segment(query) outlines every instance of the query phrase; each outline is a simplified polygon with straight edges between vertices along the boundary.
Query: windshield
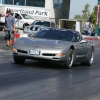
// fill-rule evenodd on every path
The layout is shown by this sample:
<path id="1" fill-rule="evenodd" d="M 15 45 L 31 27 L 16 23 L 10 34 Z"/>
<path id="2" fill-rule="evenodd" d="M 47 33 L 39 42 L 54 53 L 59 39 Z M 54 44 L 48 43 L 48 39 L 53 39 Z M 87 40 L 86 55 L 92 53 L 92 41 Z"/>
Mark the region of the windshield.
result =
<path id="1" fill-rule="evenodd" d="M 35 21 L 31 24 L 34 25 L 40 25 L 50 27 L 50 22 L 44 21 Z"/>
<path id="2" fill-rule="evenodd" d="M 34 19 L 32 17 L 26 14 L 21 14 L 24 19 Z"/>
<path id="3" fill-rule="evenodd" d="M 71 31 L 67 31 L 53 30 L 40 30 L 42 31 L 38 31 L 36 34 L 35 33 L 33 37 L 36 38 L 50 39 L 55 40 L 60 40 L 67 41 L 76 42 L 77 40 L 77 33 L 75 33 Z"/>

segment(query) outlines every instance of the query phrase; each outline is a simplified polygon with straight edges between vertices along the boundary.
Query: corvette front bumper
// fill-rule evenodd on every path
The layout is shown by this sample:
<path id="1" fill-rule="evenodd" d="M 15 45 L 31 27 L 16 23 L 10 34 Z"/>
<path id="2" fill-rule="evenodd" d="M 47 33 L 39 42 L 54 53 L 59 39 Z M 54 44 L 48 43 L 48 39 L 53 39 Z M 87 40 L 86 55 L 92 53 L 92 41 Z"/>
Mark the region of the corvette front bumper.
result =
<path id="1" fill-rule="evenodd" d="M 43 53 L 43 52 L 38 55 L 32 55 L 28 53 L 28 54 L 24 52 L 20 52 L 16 51 L 18 52 L 14 51 L 13 52 L 13 56 L 22 57 L 26 59 L 30 59 L 39 60 L 45 60 L 58 61 L 66 61 L 66 55 L 64 56 L 56 56 L 56 53 Z"/>

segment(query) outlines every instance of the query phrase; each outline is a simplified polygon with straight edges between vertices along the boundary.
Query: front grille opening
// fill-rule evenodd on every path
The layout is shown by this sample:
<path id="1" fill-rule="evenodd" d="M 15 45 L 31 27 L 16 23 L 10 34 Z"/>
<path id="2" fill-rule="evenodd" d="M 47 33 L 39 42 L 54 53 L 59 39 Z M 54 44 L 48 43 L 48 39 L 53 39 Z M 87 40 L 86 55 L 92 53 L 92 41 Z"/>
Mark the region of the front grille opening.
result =
<path id="1" fill-rule="evenodd" d="M 54 58 L 52 59 L 58 60 L 60 58 Z"/>
<path id="2" fill-rule="evenodd" d="M 20 53 L 24 53 L 27 54 L 27 51 L 20 50 L 16 50 Z"/>
<path id="3" fill-rule="evenodd" d="M 39 27 L 37 27 L 36 26 L 35 31 L 37 31 Z"/>
<path id="4" fill-rule="evenodd" d="M 44 53 L 41 55 L 46 56 L 55 56 L 56 54 Z"/>
<path id="5" fill-rule="evenodd" d="M 33 30 L 34 27 L 30 27 L 30 30 Z"/>

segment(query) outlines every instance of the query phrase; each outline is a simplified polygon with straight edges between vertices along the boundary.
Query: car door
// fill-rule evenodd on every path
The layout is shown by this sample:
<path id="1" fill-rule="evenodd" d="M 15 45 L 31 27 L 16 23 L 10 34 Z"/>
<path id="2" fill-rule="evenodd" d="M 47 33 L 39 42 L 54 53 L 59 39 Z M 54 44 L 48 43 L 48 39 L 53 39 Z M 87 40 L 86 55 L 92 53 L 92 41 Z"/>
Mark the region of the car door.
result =
<path id="1" fill-rule="evenodd" d="M 85 41 L 87 42 L 83 42 L 83 48 L 84 50 L 83 55 L 87 55 L 90 47 L 91 41 Z"/>
<path id="2" fill-rule="evenodd" d="M 17 28 L 23 28 L 23 20 L 21 16 L 19 15 L 21 14 L 15 13 L 15 17 L 16 25 Z"/>
<path id="3" fill-rule="evenodd" d="M 83 40 L 80 34 L 78 33 L 77 32 L 76 41 L 76 58 L 81 60 L 85 57 L 85 53 L 83 52 L 85 52 L 84 47 L 84 42 L 80 42 Z"/>

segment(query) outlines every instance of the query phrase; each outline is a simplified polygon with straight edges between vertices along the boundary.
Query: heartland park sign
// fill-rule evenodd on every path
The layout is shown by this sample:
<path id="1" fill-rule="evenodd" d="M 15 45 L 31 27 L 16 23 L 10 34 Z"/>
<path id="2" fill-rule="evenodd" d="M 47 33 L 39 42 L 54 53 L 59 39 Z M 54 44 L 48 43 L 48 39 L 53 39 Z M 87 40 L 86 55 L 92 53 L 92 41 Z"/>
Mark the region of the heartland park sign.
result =
<path id="1" fill-rule="evenodd" d="M 36 16 L 45 17 L 49 17 L 50 13 L 50 11 L 49 10 L 41 9 L 37 8 L 39 9 L 31 8 L 26 8 L 22 7 L 24 8 L 20 7 L 5 7 L 5 14 L 6 12 L 6 11 L 10 9 L 10 10 L 14 10 L 12 11 L 16 13 L 26 14 L 32 16 Z"/>

